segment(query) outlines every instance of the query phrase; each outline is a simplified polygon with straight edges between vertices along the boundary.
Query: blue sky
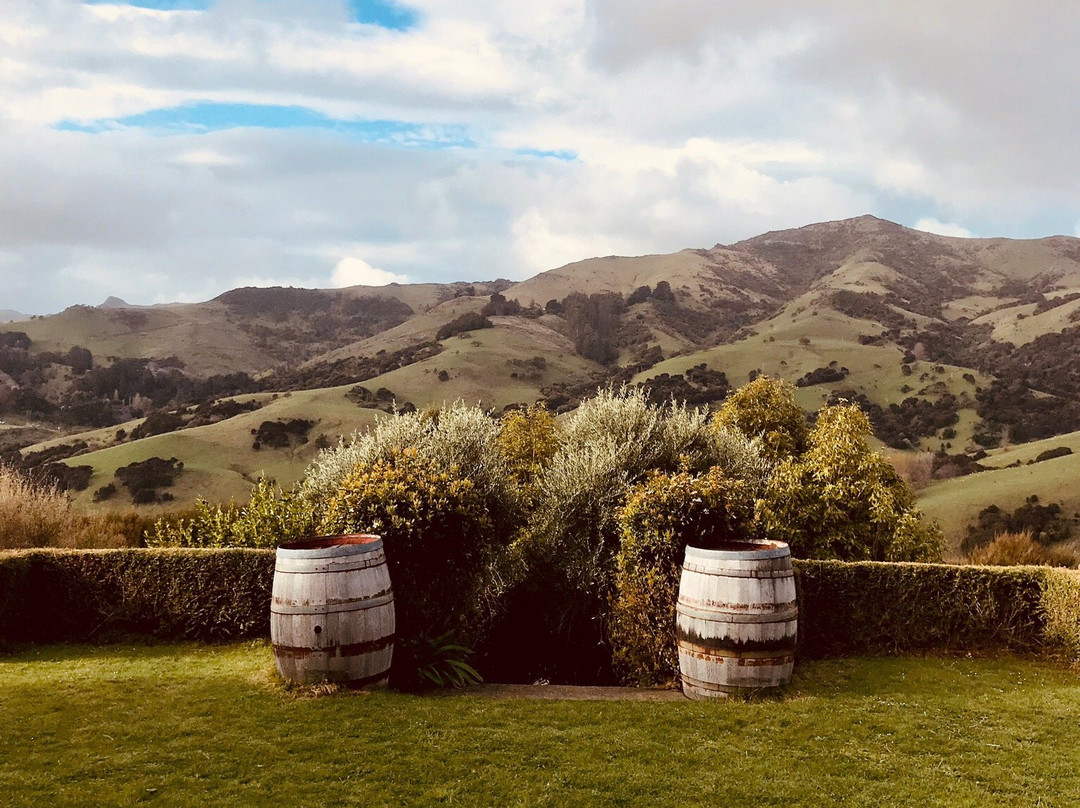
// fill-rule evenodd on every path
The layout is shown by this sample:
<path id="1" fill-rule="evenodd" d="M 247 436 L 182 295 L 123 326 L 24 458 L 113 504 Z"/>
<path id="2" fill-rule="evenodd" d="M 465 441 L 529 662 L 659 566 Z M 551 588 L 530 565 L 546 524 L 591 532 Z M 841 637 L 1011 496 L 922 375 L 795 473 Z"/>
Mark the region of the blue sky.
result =
<path id="1" fill-rule="evenodd" d="M 407 30 L 415 26 L 419 20 L 419 15 L 416 10 L 405 5 L 384 0 L 348 0 L 346 7 L 352 21 L 374 25 L 392 30 Z M 129 0 L 123 3 L 118 0 L 83 0 L 90 5 L 115 5 L 122 4 L 152 10 L 195 10 L 204 11 L 212 9 L 215 0 Z"/>
<path id="2" fill-rule="evenodd" d="M 161 135 L 202 134 L 237 128 L 323 130 L 365 142 L 394 144 L 403 147 L 436 148 L 475 148 L 476 144 L 462 125 L 425 124 L 385 120 L 345 120 L 332 118 L 322 113 L 302 107 L 236 103 L 196 102 L 174 107 L 158 108 L 118 118 L 88 121 L 63 120 L 56 124 L 57 130 L 101 134 L 122 129 L 138 129 Z"/>
<path id="3" fill-rule="evenodd" d="M 0 83 L 0 306 L 38 314 L 115 295 L 136 303 L 207 299 L 237 285 L 305 285 L 518 278 L 594 255 L 655 253 L 734 242 L 770 230 L 871 213 L 913 227 L 960 236 L 1029 238 L 1080 233 L 1080 151 L 1073 146 L 1080 123 L 1080 9 L 1039 15 L 1019 6 L 959 0 L 917 12 L 901 0 L 743 3 L 732 0 L 688 0 L 663 4 L 623 0 L 410 0 L 148 0 L 41 3 L 0 0 L 0 54 L 9 80 Z"/>

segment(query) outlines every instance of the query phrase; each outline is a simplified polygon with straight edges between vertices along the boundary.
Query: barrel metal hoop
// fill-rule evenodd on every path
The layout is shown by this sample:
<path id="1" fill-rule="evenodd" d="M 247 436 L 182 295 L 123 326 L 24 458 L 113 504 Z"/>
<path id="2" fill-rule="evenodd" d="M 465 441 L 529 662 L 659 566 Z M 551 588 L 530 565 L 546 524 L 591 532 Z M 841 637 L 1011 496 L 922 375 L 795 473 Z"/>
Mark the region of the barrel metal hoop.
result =
<path id="1" fill-rule="evenodd" d="M 773 570 L 763 569 L 747 569 L 719 568 L 715 566 L 703 566 L 687 561 L 682 566 L 683 570 L 716 577 L 771 579 L 793 578 L 793 571 L 790 566 L 784 569 Z"/>
<path id="2" fill-rule="evenodd" d="M 765 606 L 775 606 L 773 611 L 761 613 L 722 611 L 709 611 L 686 605 L 680 600 L 677 604 L 677 615 L 710 622 L 748 624 L 773 623 L 792 621 L 796 619 L 798 614 L 797 603 L 781 604 L 765 604 Z M 726 608 L 722 604 L 716 608 Z"/>
<path id="3" fill-rule="evenodd" d="M 763 545 L 761 550 L 738 551 L 722 550 L 711 550 L 691 546 L 687 546 L 685 551 L 684 560 L 693 558 L 703 560 L 731 561 L 735 560 L 754 561 L 790 557 L 790 550 L 788 545 L 779 542 L 775 542 L 772 547 Z"/>
<path id="4" fill-rule="evenodd" d="M 395 641 L 395 634 L 391 634 L 369 641 L 341 645 L 335 645 L 324 647 L 289 646 L 281 644 L 272 644 L 274 655 L 282 658 L 299 659 L 305 659 L 317 654 L 321 654 L 329 658 L 336 657 L 350 657 L 381 650 L 391 647 Z"/>
<path id="5" fill-rule="evenodd" d="M 306 549 L 283 547 L 277 547 L 276 554 L 277 559 L 289 559 L 308 560 L 338 558 L 354 555 L 365 555 L 383 549 L 383 542 L 380 537 L 367 542 L 357 543 L 333 544 L 328 546 Z"/>
<path id="6" fill-rule="evenodd" d="M 354 612 L 380 607 L 393 602 L 394 598 L 392 590 L 386 590 L 367 598 L 361 598 L 340 602 L 333 602 L 298 604 L 294 602 L 287 602 L 283 599 L 274 597 L 271 607 L 271 614 L 288 615 L 316 614 L 318 615 Z"/>
<path id="7" fill-rule="evenodd" d="M 786 660 L 793 660 L 796 642 L 794 635 L 769 643 L 754 643 L 754 645 L 769 645 L 773 647 L 746 647 L 745 643 L 725 642 L 714 644 L 698 642 L 680 635 L 677 641 L 677 648 L 680 653 L 687 653 L 700 658 L 725 660 L 730 659 L 767 660 L 759 664 L 781 664 Z"/>
<path id="8" fill-rule="evenodd" d="M 332 559 L 316 563 L 309 559 L 278 558 L 275 565 L 275 572 L 298 575 L 321 574 L 345 572 L 360 570 L 386 565 L 385 555 L 381 553 L 377 557 L 373 557 L 369 554 L 352 562 L 335 564 Z"/>

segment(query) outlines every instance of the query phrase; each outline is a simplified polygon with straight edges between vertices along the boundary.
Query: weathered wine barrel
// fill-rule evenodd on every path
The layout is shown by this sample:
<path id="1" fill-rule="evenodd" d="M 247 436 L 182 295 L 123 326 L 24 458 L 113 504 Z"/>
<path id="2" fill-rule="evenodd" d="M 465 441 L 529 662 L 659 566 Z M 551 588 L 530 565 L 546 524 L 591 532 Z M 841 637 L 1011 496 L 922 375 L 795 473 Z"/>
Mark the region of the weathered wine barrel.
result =
<path id="1" fill-rule="evenodd" d="M 781 686 L 788 682 L 792 673 L 797 635 L 797 602 L 789 548 L 782 542 L 728 543 L 713 551 L 687 546 L 681 575 L 677 607 L 678 652 L 683 691 L 688 697 L 700 699 Z"/>
<path id="2" fill-rule="evenodd" d="M 395 633 L 395 610 L 390 580 L 381 538 L 373 535 L 351 534 L 313 538 L 283 544 L 277 549 L 271 608 L 271 638 L 277 669 L 283 678 L 297 683 L 337 682 L 357 687 L 386 678 L 390 667 Z"/>

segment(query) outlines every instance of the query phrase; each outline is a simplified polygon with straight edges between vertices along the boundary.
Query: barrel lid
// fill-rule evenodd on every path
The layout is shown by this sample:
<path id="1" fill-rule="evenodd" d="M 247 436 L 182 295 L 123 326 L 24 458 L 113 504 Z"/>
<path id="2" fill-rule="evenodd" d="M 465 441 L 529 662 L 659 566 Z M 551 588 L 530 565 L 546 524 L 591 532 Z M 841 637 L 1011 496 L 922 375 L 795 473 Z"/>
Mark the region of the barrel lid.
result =
<path id="1" fill-rule="evenodd" d="M 328 536 L 317 536 L 284 543 L 278 546 L 277 553 L 278 557 L 301 558 L 323 558 L 341 555 L 352 555 L 374 551 L 382 548 L 383 544 L 380 536 L 372 534 L 339 534 Z"/>
<path id="2" fill-rule="evenodd" d="M 687 546 L 685 552 L 685 559 L 693 558 L 723 560 L 759 560 L 779 558 L 790 556 L 790 550 L 788 544 L 778 541 L 766 540 L 764 541 L 725 542 L 716 549 L 709 549 Z"/>

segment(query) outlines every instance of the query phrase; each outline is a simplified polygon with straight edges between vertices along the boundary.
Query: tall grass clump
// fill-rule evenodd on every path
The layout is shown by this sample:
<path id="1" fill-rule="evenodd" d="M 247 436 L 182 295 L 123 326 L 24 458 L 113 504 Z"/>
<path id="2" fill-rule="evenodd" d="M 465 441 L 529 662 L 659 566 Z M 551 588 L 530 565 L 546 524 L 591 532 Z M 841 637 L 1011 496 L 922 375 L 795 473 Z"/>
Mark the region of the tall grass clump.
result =
<path id="1" fill-rule="evenodd" d="M 32 482 L 17 470 L 7 466 L 0 466 L 0 549 L 17 549 L 41 547 L 60 547 L 71 548 L 101 545 L 101 539 L 93 521 L 76 511 L 67 495 L 51 486 Z"/>
<path id="2" fill-rule="evenodd" d="M 997 534 L 991 542 L 973 549 L 967 557 L 971 564 L 994 566 L 1014 566 L 1025 565 L 1067 567 L 1076 567 L 1078 560 L 1075 554 L 1066 550 L 1050 548 L 1036 541 L 1033 533 L 1029 528 L 1018 532 L 1005 532 Z"/>

